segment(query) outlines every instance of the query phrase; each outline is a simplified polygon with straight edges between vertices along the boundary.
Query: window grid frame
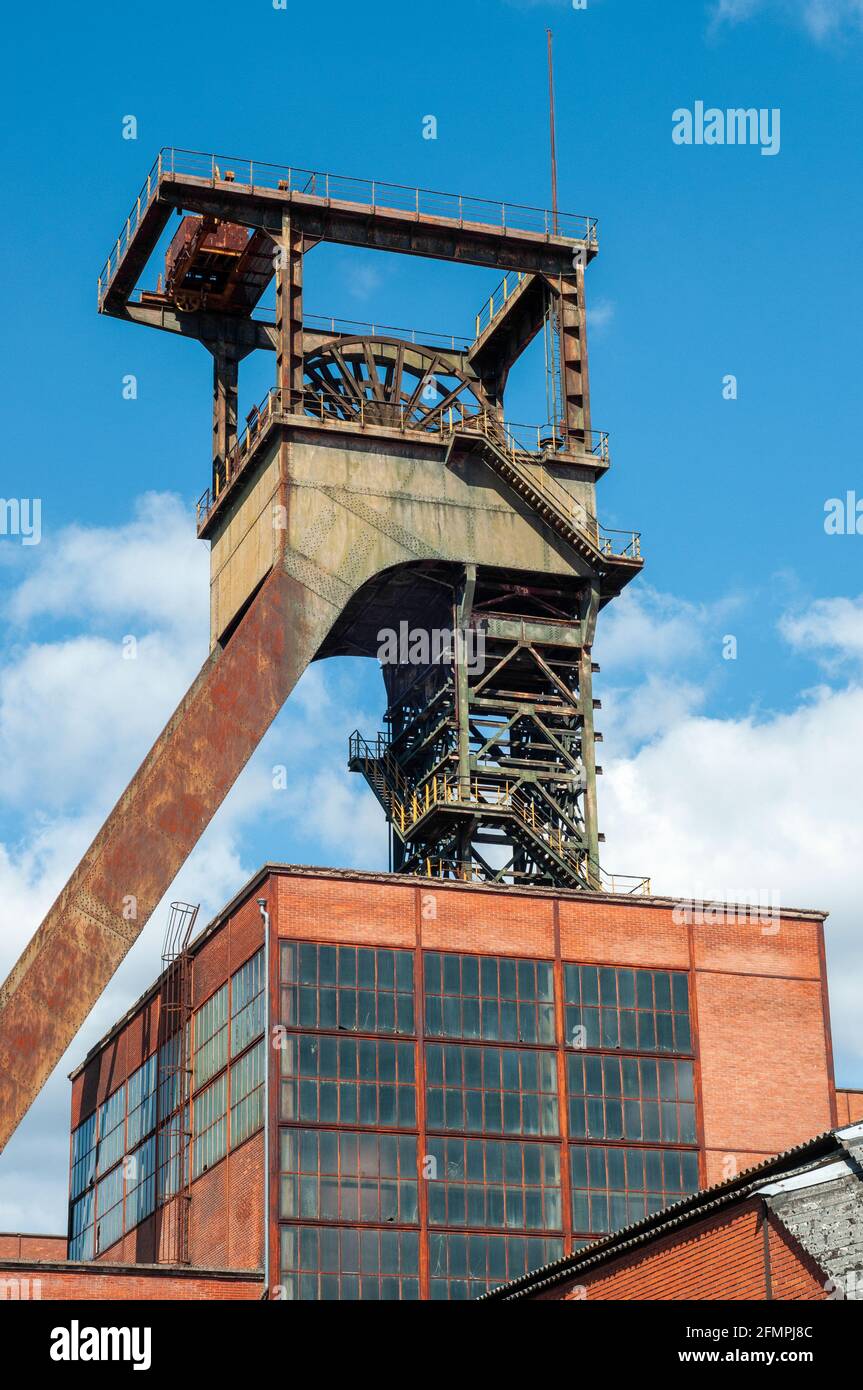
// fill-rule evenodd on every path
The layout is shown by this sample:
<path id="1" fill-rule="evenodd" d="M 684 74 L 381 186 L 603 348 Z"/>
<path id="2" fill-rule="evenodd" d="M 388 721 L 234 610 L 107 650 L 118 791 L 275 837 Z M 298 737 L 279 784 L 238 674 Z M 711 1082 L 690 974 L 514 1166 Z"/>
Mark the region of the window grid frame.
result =
<path id="1" fill-rule="evenodd" d="M 434 1039 L 425 1041 L 424 1054 L 426 1127 L 429 1134 L 509 1139 L 562 1141 L 560 1093 L 556 1048 L 497 1043 Z M 446 1091 L 461 1093 L 462 1097 L 478 1094 L 482 1097 L 482 1122 L 481 1126 L 446 1125 Z M 505 1128 L 505 1099 L 508 1095 L 519 1097 L 519 1123 L 524 1124 L 524 1097 L 534 1097 L 537 1102 L 540 1128 L 534 1132 L 523 1128 L 509 1129 Z M 480 1053 L 480 1081 L 469 1085 L 465 1079 L 465 1068 L 461 1067 L 461 1082 L 447 1081 L 445 1056 L 448 1049 L 452 1051 L 461 1050 L 464 1059 L 472 1053 Z M 547 1089 L 527 1087 L 521 1084 L 522 1063 L 529 1057 L 535 1057 L 539 1087 L 544 1058 L 551 1058 L 554 1083 Z M 501 1083 L 499 1087 L 486 1086 L 486 1054 L 499 1053 Z M 500 1128 L 489 1127 L 486 1122 L 485 1096 L 499 1096 L 502 1124 Z M 515 1086 L 507 1085 L 504 1078 L 505 1056 L 514 1054 L 518 1057 L 519 1083 Z M 542 1100 L 554 1100 L 555 1129 L 543 1129 Z M 437 1048 L 442 1054 L 441 1079 L 430 1078 L 428 1058 Z M 443 1103 L 443 1119 L 439 1120 L 433 1115 L 432 1095 L 440 1092 Z M 464 1117 L 465 1102 L 461 1109 Z"/>
<path id="2" fill-rule="evenodd" d="M 152 1051 L 139 1066 L 72 1130 L 70 1138 L 70 1174 L 68 1204 L 68 1235 L 70 1250 L 74 1241 L 80 1246 L 87 1231 L 91 1231 L 93 1256 L 110 1247 L 99 1241 L 100 1222 L 119 1207 L 121 1211 L 120 1232 L 111 1243 L 117 1243 L 176 1195 L 180 1153 L 166 1145 L 166 1138 L 178 1136 L 177 1122 L 188 1131 L 194 1112 L 194 1100 L 224 1076 L 226 1107 L 224 1117 L 217 1117 L 207 1131 L 225 1120 L 226 1148 L 221 1158 L 264 1129 L 263 1099 L 260 1103 L 260 1120 L 234 1144 L 232 1123 L 237 1107 L 257 1095 L 263 1096 L 267 1058 L 265 1049 L 261 1081 L 235 1105 L 230 1097 L 233 1069 L 246 1061 L 255 1048 L 265 1043 L 266 1011 L 265 949 L 261 945 L 199 1007 L 203 1008 L 225 988 L 227 1018 L 205 1042 L 227 1029 L 227 1056 L 224 1064 L 201 1085 L 195 1087 L 195 1059 L 193 1022 L 201 1009 L 192 1011 L 188 1027 L 187 1049 L 192 1073 L 177 1073 L 178 1082 L 162 1073 L 171 1063 L 171 1052 L 178 1050 L 179 1029 Z M 231 1047 L 234 1021 L 263 996 L 263 1018 L 253 1037 L 234 1056 Z M 246 999 L 240 1009 L 232 1013 L 233 979 L 251 967 L 258 975 L 261 987 Z M 154 1145 L 151 1169 L 141 1181 L 129 1181 L 125 1160 L 141 1155 L 151 1141 Z M 127 1222 L 128 1202 L 141 1185 L 152 1186 L 152 1204 L 145 1198 L 146 1211 L 132 1226 Z M 100 1208 L 99 1187 L 109 1179 L 114 1182 L 120 1169 L 122 1196 L 103 1213 Z M 104 1139 L 112 1139 L 122 1129 L 122 1152 L 100 1171 L 100 1151 Z M 123 1097 L 122 1117 L 102 1136 L 101 1129 L 103 1116 L 122 1091 Z M 154 1123 L 141 1130 L 130 1144 L 130 1120 L 151 1105 Z M 187 1148 L 185 1165 L 193 1182 L 221 1161 L 218 1157 L 197 1175 L 194 1171 L 195 1132 Z M 130 1088 L 139 1076 L 145 1082 L 152 1067 L 151 1089 L 142 1089 L 141 1099 L 130 1108 Z M 75 1234 L 75 1213 L 89 1195 L 92 1205 L 90 1220 Z M 78 1136 L 92 1126 L 88 1147 L 75 1154 Z M 166 1099 L 172 1108 L 161 1112 Z M 261 966 L 252 966 L 258 957 Z"/>
<path id="3" fill-rule="evenodd" d="M 357 1280 L 357 1297 L 360 1293 L 360 1280 L 367 1280 L 370 1286 L 376 1284 L 378 1300 L 383 1301 L 385 1280 L 398 1285 L 398 1301 L 416 1301 L 420 1298 L 422 1260 L 420 1228 L 371 1225 L 299 1222 L 282 1222 L 279 1229 L 279 1267 L 282 1286 L 287 1289 L 294 1279 L 301 1288 L 303 1274 L 310 1281 L 317 1281 L 318 1299 L 325 1280 L 336 1280 L 340 1289 L 349 1281 Z M 326 1239 L 338 1246 L 339 1265 L 344 1264 L 344 1249 L 356 1242 L 358 1254 L 356 1262 L 359 1267 L 356 1271 L 342 1268 L 332 1270 L 325 1268 L 326 1258 L 321 1252 Z M 384 1270 L 384 1246 L 394 1242 L 398 1248 L 398 1271 Z M 318 1254 L 315 1268 L 303 1268 L 302 1246 L 315 1240 Z M 374 1243 L 379 1257 L 364 1268 L 363 1263 Z M 413 1241 L 416 1249 L 416 1264 L 403 1270 L 402 1260 L 410 1261 Z M 293 1260 L 286 1259 L 285 1250 L 292 1239 L 296 1253 Z M 404 1298 L 405 1288 L 411 1285 L 415 1286 L 414 1298 Z M 371 1288 L 362 1288 L 363 1302 L 372 1297 Z"/>
<path id="4" fill-rule="evenodd" d="M 417 1002 L 417 952 L 409 948 L 390 946 L 366 946 L 359 943 L 339 943 L 294 939 L 279 943 L 278 1003 L 280 1023 L 290 1032 L 330 1034 L 408 1040 L 418 1037 Z M 320 999 L 317 1003 L 314 1024 L 301 1021 L 301 990 L 332 991 L 335 996 L 335 1014 L 331 1022 L 321 1022 Z M 355 1019 L 360 1015 L 360 995 L 364 993 L 373 996 L 375 1016 L 374 1025 L 341 1023 L 340 998 L 342 994 L 356 996 Z M 359 954 L 363 950 L 374 955 L 374 984 L 360 986 L 359 981 Z M 302 979 L 301 954 L 303 950 L 316 950 L 316 985 Z M 393 1000 L 394 1027 L 379 1026 L 379 995 Z M 321 953 L 325 948 L 334 951 L 334 981 L 321 981 Z M 382 953 L 393 956 L 393 987 L 380 983 Z M 355 958 L 354 984 L 341 981 L 342 958 L 352 951 Z M 410 1000 L 410 1029 L 399 1029 L 400 999 Z M 399 965 L 406 961 L 410 962 L 412 981 L 410 988 L 399 985 Z M 293 952 L 293 967 L 286 969 L 285 963 Z"/>
<path id="5" fill-rule="evenodd" d="M 583 1014 L 596 1015 L 599 1041 L 588 1041 L 578 1051 L 618 1052 L 624 1055 L 654 1055 L 664 1057 L 690 1058 L 695 1055 L 691 1010 L 689 970 L 635 966 L 613 966 L 563 961 L 563 1003 L 566 1046 L 571 1049 L 576 1017 L 583 1021 Z M 653 1043 L 639 1045 L 640 1015 L 649 1015 L 652 1020 Z M 666 1017 L 671 1019 L 672 1044 L 669 1048 L 660 1046 L 658 1020 Z M 622 1016 L 634 1015 L 635 1043 L 622 1042 Z M 603 1041 L 604 1011 L 614 1015 L 616 1043 Z M 659 1006 L 659 981 L 668 977 L 669 1007 Z M 614 1003 L 602 997 L 608 975 L 614 975 Z M 650 985 L 650 1005 L 639 999 L 643 977 L 648 977 Z M 632 976 L 632 1002 L 624 1001 L 622 985 L 627 976 Z M 589 974 L 596 977 L 595 999 L 588 997 L 595 992 L 584 987 Z M 678 1020 L 683 1020 L 680 1033 L 686 1040 L 686 1047 L 677 1047 Z M 675 997 L 685 992 L 685 1007 L 676 1007 Z M 578 990 L 573 990 L 572 983 L 577 978 Z"/>
<path id="6" fill-rule="evenodd" d="M 279 1139 L 279 1181 L 278 1220 L 280 1224 L 313 1225 L 320 1224 L 347 1227 L 387 1226 L 394 1229 L 419 1230 L 421 1223 L 419 1162 L 419 1132 L 373 1128 L 326 1127 L 281 1123 Z M 320 1209 L 320 1184 L 322 1179 L 331 1179 L 335 1184 L 338 1214 L 334 1216 L 309 1215 L 301 1211 L 301 1179 L 315 1180 L 318 1185 L 318 1204 Z M 355 1194 L 358 1214 L 362 1205 L 362 1185 L 374 1185 L 377 1193 L 376 1216 L 349 1215 L 344 1209 L 346 1193 Z M 377 1174 L 362 1172 L 362 1142 L 374 1138 L 377 1148 Z M 295 1214 L 286 1216 L 283 1211 L 283 1195 L 286 1181 L 296 1180 Z M 324 1170 L 322 1150 L 324 1136 L 331 1137 L 336 1153 L 336 1171 Z M 386 1141 L 390 1141 L 396 1156 L 396 1173 L 393 1177 L 383 1172 L 382 1147 Z M 316 1168 L 303 1168 L 303 1141 L 309 1136 L 315 1140 Z M 385 1214 L 383 1207 L 382 1194 L 387 1183 L 396 1189 L 396 1215 Z M 413 1185 L 416 1218 L 405 1215 L 403 1189 Z M 344 1166 L 350 1141 L 356 1141 L 356 1172 Z M 296 1166 L 290 1166 L 291 1160 L 286 1154 L 286 1140 L 295 1144 Z"/>
<path id="7" fill-rule="evenodd" d="M 435 951 L 423 951 L 424 1033 L 425 1038 L 469 1042 L 512 1044 L 517 1046 L 554 1047 L 557 1043 L 553 960 L 548 959 Z M 453 1031 L 446 1019 L 446 1001 L 456 1001 L 461 1030 Z M 475 1001 L 476 1006 L 477 1032 L 466 1032 L 466 1015 Z M 511 1005 L 515 1036 L 505 1036 L 504 1020 L 506 1007 Z M 502 978 L 504 966 L 511 966 L 513 975 L 513 991 L 508 993 Z M 523 1016 L 533 1020 L 527 1031 L 531 1036 L 520 1036 L 523 1020 L 522 1009 L 528 1012 Z M 522 992 L 523 976 L 529 972 L 533 975 L 532 989 Z M 447 976 L 458 974 L 458 990 L 448 988 Z M 497 1019 L 497 1028 L 486 1031 L 486 1014 Z M 540 976 L 547 975 L 545 996 L 541 991 Z M 440 1021 L 428 1017 L 440 1005 Z M 488 988 L 492 974 L 496 977 L 494 991 Z M 469 988 L 475 972 L 476 990 Z M 436 979 L 430 988 L 429 974 L 434 974 Z M 544 1030 L 543 1019 L 548 1025 Z"/>
<path id="8" fill-rule="evenodd" d="M 568 1145 L 571 1176 L 571 1218 L 573 1238 L 577 1240 L 594 1240 L 610 1232 L 622 1229 L 691 1195 L 699 1185 L 699 1150 L 691 1147 L 621 1145 L 572 1142 Z M 605 1198 L 608 1216 L 604 1227 L 592 1226 L 593 1198 L 600 1202 Z M 613 1187 L 610 1172 L 610 1156 L 618 1154 L 623 1171 L 623 1185 Z M 576 1202 L 579 1195 L 586 1197 L 590 1223 L 586 1226 L 577 1223 Z M 666 1164 L 677 1159 L 680 1175 L 680 1187 L 665 1182 Z M 618 1227 L 611 1214 L 615 1197 L 622 1198 L 628 1214 Z M 655 1158 L 662 1171 L 662 1178 L 659 1184 L 650 1185 L 647 1172 L 650 1158 Z M 643 1177 L 643 1185 L 630 1184 L 630 1154 L 640 1166 Z M 600 1155 L 606 1174 L 605 1185 L 593 1182 L 592 1167 L 597 1167 L 595 1155 Z M 694 1187 L 685 1183 L 684 1168 L 686 1159 L 694 1159 L 696 1183 Z M 579 1182 L 574 1157 L 577 1152 L 583 1153 L 586 1182 Z M 640 1214 L 630 1215 L 629 1204 L 643 1198 L 644 1209 Z M 652 1195 L 658 1199 L 656 1203 L 649 1202 Z"/>
<path id="9" fill-rule="evenodd" d="M 592 1054 L 588 1057 L 577 1051 L 569 1050 L 566 1059 L 566 1079 L 569 1137 L 574 1143 L 593 1142 L 601 1145 L 614 1144 L 656 1148 L 697 1147 L 698 1135 L 694 1059 L 640 1054 L 634 1055 L 616 1053 Z M 603 1130 L 607 1131 L 610 1106 L 619 1106 L 623 1134 L 617 1135 L 583 1133 L 574 1120 L 577 1106 L 583 1105 L 584 1131 L 590 1130 L 590 1102 L 602 1106 Z M 624 1063 L 632 1063 L 638 1074 L 638 1094 L 627 1094 Z M 664 1108 L 674 1106 L 677 1136 L 670 1139 L 664 1135 Z M 637 1106 L 640 1134 L 626 1135 L 627 1106 Z M 674 1098 L 662 1096 L 662 1068 L 670 1068 L 674 1078 Z M 602 1090 L 589 1090 L 590 1061 L 599 1062 Z M 645 1137 L 645 1115 L 655 1111 L 659 1134 L 656 1138 Z M 620 1091 L 606 1090 L 607 1072 L 616 1066 L 620 1079 Z M 580 1061 L 584 1079 L 584 1090 L 574 1091 L 571 1077 Z M 692 1085 L 684 1095 L 681 1086 L 682 1068 L 690 1068 Z M 644 1083 L 648 1068 L 655 1068 L 656 1091 L 646 1089 Z M 685 1117 L 691 1117 L 693 1139 L 683 1137 Z"/>
<path id="10" fill-rule="evenodd" d="M 463 1146 L 465 1177 L 451 1176 L 446 1172 L 429 1181 L 428 1197 L 429 1201 L 428 1231 L 442 1232 L 514 1235 L 566 1238 L 564 1203 L 562 1140 L 556 1138 L 542 1139 L 508 1136 L 442 1134 L 427 1132 L 425 1148 L 428 1155 L 435 1158 L 434 1147 L 440 1145 L 444 1150 L 443 1164 L 448 1164 L 447 1149 L 455 1145 Z M 519 1194 L 526 1209 L 528 1193 L 537 1193 L 544 1214 L 547 1197 L 557 1197 L 559 1221 L 555 1224 L 530 1225 L 526 1220 L 520 1224 L 496 1223 L 487 1219 L 457 1221 L 450 1214 L 450 1189 L 464 1189 L 466 1213 L 468 1208 L 470 1190 L 477 1190 L 486 1197 L 484 1217 L 488 1217 L 491 1194 L 500 1190 L 505 1214 L 510 1192 Z M 489 1156 L 492 1145 L 511 1153 L 520 1150 L 521 1179 L 509 1179 L 505 1172 L 499 1180 L 489 1177 Z M 535 1151 L 541 1170 L 547 1151 L 557 1159 L 557 1182 L 546 1182 L 542 1170 L 539 1182 L 528 1182 L 526 1170 L 527 1151 Z M 467 1176 L 471 1148 L 482 1151 L 483 1177 L 480 1181 Z M 432 1193 L 443 1189 L 446 1218 L 440 1221 L 432 1213 Z"/>

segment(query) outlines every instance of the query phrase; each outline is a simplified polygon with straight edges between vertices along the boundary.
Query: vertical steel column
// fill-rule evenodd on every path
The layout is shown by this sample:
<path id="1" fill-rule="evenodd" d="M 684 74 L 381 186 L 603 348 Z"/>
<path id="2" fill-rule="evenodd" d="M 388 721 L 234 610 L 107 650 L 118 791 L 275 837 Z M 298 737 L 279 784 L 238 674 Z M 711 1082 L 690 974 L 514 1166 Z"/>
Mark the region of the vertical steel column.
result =
<path id="1" fill-rule="evenodd" d="M 213 478 L 212 483 L 213 493 L 216 497 L 227 481 L 227 457 L 237 442 L 238 386 L 238 357 L 224 342 L 219 342 L 210 348 L 213 356 Z"/>
<path id="2" fill-rule="evenodd" d="M 585 599 L 582 613 L 584 636 L 584 643 L 579 655 L 579 697 L 582 713 L 582 758 L 585 776 L 584 805 L 585 830 L 591 862 L 589 877 L 596 888 L 600 887 L 598 870 L 599 854 L 594 714 L 592 687 L 592 647 L 599 604 L 599 583 L 595 579 L 591 584 Z"/>
<path id="3" fill-rule="evenodd" d="M 475 593 L 477 572 L 474 564 L 465 565 L 465 573 L 460 596 L 455 609 L 456 619 L 453 660 L 455 673 L 459 796 L 460 800 L 470 800 L 470 697 L 466 642 L 464 636 L 470 621 Z M 460 869 L 467 878 L 472 876 L 471 834 L 473 822 L 469 821 L 461 827 L 459 838 L 459 851 Z"/>
<path id="4" fill-rule="evenodd" d="M 301 232 L 292 225 L 290 214 L 286 212 L 283 216 L 281 236 L 277 239 L 276 272 L 276 316 L 277 338 L 276 384 L 282 395 L 282 410 L 299 409 L 298 399 L 303 390 L 303 250 L 304 240 Z"/>
<path id="5" fill-rule="evenodd" d="M 589 442 L 591 425 L 584 281 L 584 266 L 579 264 L 570 276 L 560 277 L 557 283 L 550 282 L 550 286 L 557 299 L 557 314 L 563 399 L 562 405 L 568 449 Z"/>

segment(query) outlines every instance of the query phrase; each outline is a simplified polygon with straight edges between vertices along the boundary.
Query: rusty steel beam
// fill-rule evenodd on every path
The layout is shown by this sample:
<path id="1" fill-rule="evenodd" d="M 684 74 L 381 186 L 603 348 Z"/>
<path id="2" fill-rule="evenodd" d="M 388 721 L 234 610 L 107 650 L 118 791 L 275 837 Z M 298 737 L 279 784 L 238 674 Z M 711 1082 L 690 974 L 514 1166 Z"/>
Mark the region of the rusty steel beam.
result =
<path id="1" fill-rule="evenodd" d="M 290 577 L 279 564 L 266 579 L 225 646 L 215 648 L 0 990 L 0 1150 L 4 1147 L 126 955 L 330 629 L 337 614 L 334 606 Z"/>

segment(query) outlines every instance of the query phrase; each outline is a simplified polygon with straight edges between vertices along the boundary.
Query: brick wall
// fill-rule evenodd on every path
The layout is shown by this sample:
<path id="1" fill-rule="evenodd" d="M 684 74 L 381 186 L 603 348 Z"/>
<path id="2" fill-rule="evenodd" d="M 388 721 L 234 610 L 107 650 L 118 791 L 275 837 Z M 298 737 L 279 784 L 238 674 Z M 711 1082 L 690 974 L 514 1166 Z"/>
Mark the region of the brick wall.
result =
<path id="1" fill-rule="evenodd" d="M 766 1257 L 762 1203 L 753 1199 L 727 1212 L 704 1220 L 634 1250 L 535 1296 L 544 1301 L 708 1301 L 766 1300 L 768 1293 L 768 1265 L 771 1297 L 777 1300 L 825 1300 L 824 1275 L 794 1240 L 772 1217 L 768 1219 L 769 1261 Z"/>
<path id="2" fill-rule="evenodd" d="M 17 1260 L 65 1260 L 67 1248 L 66 1235 L 51 1235 L 8 1233 L 0 1233 L 0 1260 L 10 1259 Z"/>
<path id="3" fill-rule="evenodd" d="M 311 871 L 272 873 L 267 885 L 276 934 L 281 937 L 364 943 L 374 945 L 554 957 L 556 917 L 562 959 L 587 963 L 686 970 L 691 972 L 693 1017 L 697 1028 L 704 1185 L 712 1185 L 832 1126 L 835 1098 L 826 1010 L 822 921 L 818 917 L 783 914 L 778 923 L 756 921 L 711 923 L 675 921 L 674 906 L 635 898 L 624 903 L 608 899 L 480 889 L 423 882 L 411 887 L 403 879 L 345 878 Z M 790 1069 L 795 1085 L 786 1085 Z"/>
<path id="4" fill-rule="evenodd" d="M 863 1090 L 846 1090 L 837 1091 L 837 1122 L 840 1126 L 852 1124 L 863 1121 Z"/>
<path id="5" fill-rule="evenodd" d="M 0 1265 L 0 1300 L 37 1299 L 44 1301 L 61 1301 L 260 1300 L 263 1288 L 263 1275 L 252 1277 L 228 1271 L 175 1270 L 134 1268 L 96 1264 L 64 1264 L 56 1262 L 48 1266 L 33 1262 L 1 1260 Z"/>
<path id="6" fill-rule="evenodd" d="M 784 914 L 777 932 L 764 932 L 760 923 L 701 925 L 676 921 L 672 903 L 635 898 L 626 901 L 409 881 L 394 876 L 348 875 L 332 871 L 274 869 L 247 887 L 246 894 L 195 950 L 193 986 L 196 1007 L 260 946 L 264 935 L 255 897 L 267 897 L 275 938 L 338 941 L 384 946 L 532 956 L 613 965 L 689 970 L 698 1048 L 700 1132 L 703 1138 L 702 1182 L 715 1182 L 830 1127 L 835 1103 L 826 1015 L 822 922 L 815 916 Z M 261 1205 L 263 1152 L 260 1134 L 192 1184 L 192 1259 L 247 1269 L 260 1263 L 263 1240 Z M 73 1080 L 72 1121 L 76 1125 L 154 1050 L 158 1031 L 158 996 L 145 1000 Z M 148 1262 L 165 1255 L 163 1212 L 102 1255 L 109 1260 Z"/>

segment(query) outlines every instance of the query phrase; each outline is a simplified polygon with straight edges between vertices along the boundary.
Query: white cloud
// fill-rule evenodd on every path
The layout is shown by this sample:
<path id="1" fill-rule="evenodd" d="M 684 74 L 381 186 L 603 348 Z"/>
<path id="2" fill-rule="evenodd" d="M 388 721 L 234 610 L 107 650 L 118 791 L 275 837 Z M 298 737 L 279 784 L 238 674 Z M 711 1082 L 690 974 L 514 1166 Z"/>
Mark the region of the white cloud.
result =
<path id="1" fill-rule="evenodd" d="M 840 1073 L 846 1084 L 863 1084 L 863 1045 L 857 1024 L 863 985 L 863 955 L 859 934 L 859 866 L 863 857 L 860 792 L 863 781 L 863 687 L 857 678 L 837 688 L 826 684 L 800 694 L 791 710 L 764 716 L 709 717 L 699 712 L 705 694 L 695 647 L 695 681 L 681 684 L 670 679 L 676 653 L 694 632 L 692 606 L 666 599 L 641 614 L 637 600 L 623 615 L 621 637 L 629 630 L 635 650 L 658 653 L 657 669 L 624 689 L 622 714 L 617 689 L 603 690 L 604 722 L 606 705 L 619 726 L 603 751 L 604 776 L 600 785 L 600 821 L 608 839 L 603 860 L 612 872 L 648 874 L 657 893 L 722 898 L 777 890 L 784 905 L 829 909 L 827 934 L 833 1028 Z M 811 649 L 813 632 L 837 659 L 859 657 L 861 600 L 833 599 L 816 602 L 805 612 L 779 620 L 779 632 L 801 650 Z"/>
<path id="2" fill-rule="evenodd" d="M 802 614 L 783 616 L 780 625 L 782 634 L 795 649 L 819 655 L 828 667 L 834 668 L 848 660 L 859 661 L 863 656 L 863 595 L 855 599 L 844 597 L 817 600 Z"/>
<path id="3" fill-rule="evenodd" d="M 614 303 L 607 299 L 598 299 L 588 306 L 587 316 L 588 326 L 595 331 L 601 331 L 609 326 L 614 317 L 615 311 Z"/>
<path id="4" fill-rule="evenodd" d="M 863 32 L 863 0 L 715 0 L 710 9 L 711 27 L 714 31 L 725 26 L 733 26 L 762 14 L 789 21 L 802 27 L 817 43 Z"/>
<path id="5" fill-rule="evenodd" d="M 116 623 L 121 618 L 127 631 L 136 632 L 135 624 L 153 623 L 175 630 L 206 633 L 208 560 L 205 546 L 197 540 L 189 513 L 176 495 L 148 493 L 137 500 L 133 521 L 116 528 L 69 526 L 56 535 L 44 531 L 41 546 L 28 551 L 33 570 L 13 592 L 5 607 L 7 618 L 19 624 L 41 617 Z"/>

